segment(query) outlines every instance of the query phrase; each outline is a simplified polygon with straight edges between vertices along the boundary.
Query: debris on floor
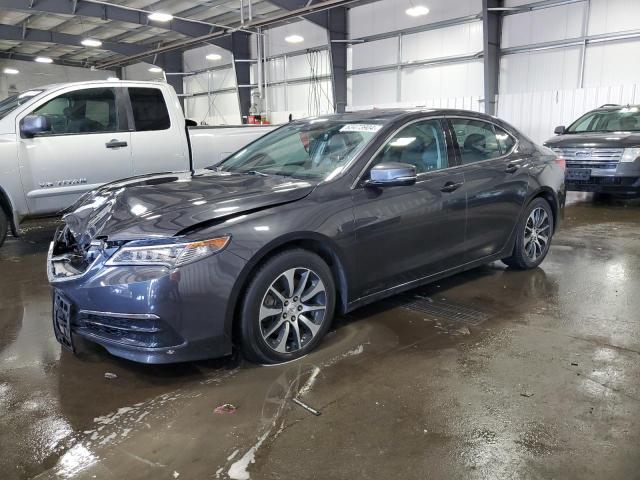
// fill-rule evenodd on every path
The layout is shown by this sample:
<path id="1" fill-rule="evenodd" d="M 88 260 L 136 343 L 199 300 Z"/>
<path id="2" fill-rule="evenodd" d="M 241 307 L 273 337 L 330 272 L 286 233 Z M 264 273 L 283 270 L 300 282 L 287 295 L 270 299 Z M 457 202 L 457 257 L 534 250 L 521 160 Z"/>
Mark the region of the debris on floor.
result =
<path id="1" fill-rule="evenodd" d="M 114 373 L 110 372 L 106 372 L 104 375 L 104 378 L 107 379 L 113 379 L 117 378 L 117 375 Z"/>
<path id="2" fill-rule="evenodd" d="M 525 392 L 521 392 L 520 395 L 524 397 L 528 398 L 534 395 L 533 393 L 526 391 Z"/>
<path id="3" fill-rule="evenodd" d="M 463 327 L 456 330 L 456 332 L 463 335 L 470 335 L 470 331 L 468 327 Z"/>
<path id="4" fill-rule="evenodd" d="M 175 471 L 173 473 L 173 478 L 177 479 L 180 475 L 179 472 Z"/>
<path id="5" fill-rule="evenodd" d="M 229 403 L 227 403 L 219 406 L 215 408 L 214 413 L 219 414 L 233 414 L 237 411 L 237 407 Z"/>
<path id="6" fill-rule="evenodd" d="M 316 416 L 320 416 L 321 414 L 319 411 L 311 407 L 298 399 L 294 397 L 292 401 L 298 405 L 311 413 Z"/>
<path id="7" fill-rule="evenodd" d="M 571 366 L 578 366 L 578 362 L 572 361 L 571 364 Z"/>

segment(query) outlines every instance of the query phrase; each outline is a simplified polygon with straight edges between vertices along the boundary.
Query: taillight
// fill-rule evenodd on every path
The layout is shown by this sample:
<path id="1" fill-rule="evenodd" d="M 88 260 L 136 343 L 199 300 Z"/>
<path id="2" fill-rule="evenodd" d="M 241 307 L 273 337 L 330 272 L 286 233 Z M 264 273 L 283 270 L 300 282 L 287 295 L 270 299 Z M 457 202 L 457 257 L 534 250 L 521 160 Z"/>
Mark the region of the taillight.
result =
<path id="1" fill-rule="evenodd" d="M 560 156 L 559 156 L 555 158 L 555 162 L 564 172 L 566 169 L 566 160 L 564 157 Z"/>

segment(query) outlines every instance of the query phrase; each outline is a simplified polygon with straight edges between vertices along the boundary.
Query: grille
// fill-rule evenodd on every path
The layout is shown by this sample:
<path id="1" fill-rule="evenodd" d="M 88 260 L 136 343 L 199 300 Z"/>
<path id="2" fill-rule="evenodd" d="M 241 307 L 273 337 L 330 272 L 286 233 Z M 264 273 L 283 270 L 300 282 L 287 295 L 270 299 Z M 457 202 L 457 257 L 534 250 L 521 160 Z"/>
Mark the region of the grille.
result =
<path id="1" fill-rule="evenodd" d="M 604 165 L 614 168 L 622 158 L 623 152 L 623 148 L 556 148 L 555 152 L 565 158 L 568 166 L 587 166 L 599 168 L 608 168 L 599 166 Z"/>

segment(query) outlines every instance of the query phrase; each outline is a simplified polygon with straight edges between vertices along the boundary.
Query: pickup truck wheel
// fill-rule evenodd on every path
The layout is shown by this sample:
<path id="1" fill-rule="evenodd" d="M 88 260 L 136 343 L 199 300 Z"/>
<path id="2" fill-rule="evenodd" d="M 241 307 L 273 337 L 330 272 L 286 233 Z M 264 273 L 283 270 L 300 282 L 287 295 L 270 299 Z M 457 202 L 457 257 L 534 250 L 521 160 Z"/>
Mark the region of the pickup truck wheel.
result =
<path id="1" fill-rule="evenodd" d="M 242 351 L 245 357 L 252 361 L 271 364 L 285 362 L 304 356 L 317 346 L 329 328 L 334 312 L 336 296 L 334 280 L 330 269 L 320 257 L 306 250 L 294 249 L 278 254 L 266 261 L 249 284 L 242 306 L 240 323 Z"/>
<path id="2" fill-rule="evenodd" d="M 542 262 L 548 253 L 553 234 L 554 219 L 551 207 L 545 199 L 541 198 L 536 198 L 526 208 L 517 228 L 517 235 L 513 251 L 511 256 L 502 260 L 508 266 L 514 268 L 523 270 L 535 268 Z"/>
<path id="3" fill-rule="evenodd" d="M 0 207 L 0 247 L 2 246 L 6 238 L 9 226 L 8 218 L 7 217 L 5 212 L 1 206 Z"/>

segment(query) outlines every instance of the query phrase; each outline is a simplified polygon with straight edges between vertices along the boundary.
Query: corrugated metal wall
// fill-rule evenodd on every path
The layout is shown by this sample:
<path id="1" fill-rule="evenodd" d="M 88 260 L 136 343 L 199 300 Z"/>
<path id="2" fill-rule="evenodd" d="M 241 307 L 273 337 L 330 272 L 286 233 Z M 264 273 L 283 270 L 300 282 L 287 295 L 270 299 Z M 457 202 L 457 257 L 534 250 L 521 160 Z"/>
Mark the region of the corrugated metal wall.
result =
<path id="1" fill-rule="evenodd" d="M 608 103 L 619 104 L 627 104 L 640 103 L 640 85 L 632 84 L 623 86 L 607 87 L 596 87 L 581 89 L 532 92 L 499 95 L 497 115 L 521 130 L 537 142 L 542 143 L 553 135 L 554 128 L 559 125 L 567 126 L 587 111 Z"/>

